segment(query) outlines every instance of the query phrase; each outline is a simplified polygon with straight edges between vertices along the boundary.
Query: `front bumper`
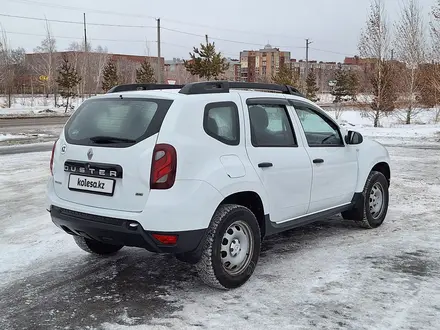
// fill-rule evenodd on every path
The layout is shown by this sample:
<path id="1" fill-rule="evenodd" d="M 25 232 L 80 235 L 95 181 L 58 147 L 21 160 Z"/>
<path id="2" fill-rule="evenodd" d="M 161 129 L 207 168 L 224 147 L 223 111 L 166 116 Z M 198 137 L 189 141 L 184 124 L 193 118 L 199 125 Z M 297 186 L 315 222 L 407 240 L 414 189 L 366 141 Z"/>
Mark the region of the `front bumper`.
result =
<path id="1" fill-rule="evenodd" d="M 99 216 L 70 210 L 51 205 L 49 210 L 53 222 L 67 233 L 71 235 L 81 236 L 109 244 L 144 248 L 151 252 L 164 253 L 181 253 L 198 251 L 205 236 L 206 229 L 188 231 L 172 232 L 153 232 L 144 230 L 137 221 Z M 176 245 L 166 245 L 162 244 L 153 237 L 151 234 L 177 235 L 178 239 Z"/>

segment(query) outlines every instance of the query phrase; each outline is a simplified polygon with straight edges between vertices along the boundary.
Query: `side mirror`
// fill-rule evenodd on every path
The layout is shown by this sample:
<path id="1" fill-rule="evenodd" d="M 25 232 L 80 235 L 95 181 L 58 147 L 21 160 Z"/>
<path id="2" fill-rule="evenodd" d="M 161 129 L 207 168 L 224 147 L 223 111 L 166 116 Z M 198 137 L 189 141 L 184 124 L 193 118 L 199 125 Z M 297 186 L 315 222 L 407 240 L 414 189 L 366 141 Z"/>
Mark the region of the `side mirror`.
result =
<path id="1" fill-rule="evenodd" d="M 363 141 L 363 136 L 358 132 L 352 131 L 348 131 L 348 133 L 345 137 L 345 142 L 349 145 L 354 145 L 361 144 Z"/>

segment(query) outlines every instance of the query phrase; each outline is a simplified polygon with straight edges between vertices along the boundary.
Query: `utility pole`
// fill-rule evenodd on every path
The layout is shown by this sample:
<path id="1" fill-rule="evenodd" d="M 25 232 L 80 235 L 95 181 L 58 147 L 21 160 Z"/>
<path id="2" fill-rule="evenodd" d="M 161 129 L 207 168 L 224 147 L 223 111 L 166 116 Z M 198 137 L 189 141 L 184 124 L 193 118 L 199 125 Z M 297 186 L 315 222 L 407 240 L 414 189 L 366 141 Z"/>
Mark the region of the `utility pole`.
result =
<path id="1" fill-rule="evenodd" d="M 309 39 L 306 39 L 306 62 L 305 75 L 305 79 L 307 79 L 309 66 L 309 46 L 312 42 L 311 40 L 309 43 Z"/>
<path id="2" fill-rule="evenodd" d="M 161 48 L 160 29 L 160 18 L 158 18 L 157 21 L 157 39 L 158 53 L 158 57 L 157 76 L 157 80 L 159 84 L 162 83 L 161 61 Z"/>
<path id="3" fill-rule="evenodd" d="M 394 59 L 394 49 L 392 49 L 391 52 L 391 61 L 395 60 Z"/>
<path id="4" fill-rule="evenodd" d="M 84 75 L 84 91 L 88 86 L 88 80 L 90 73 L 89 53 L 87 39 L 86 19 L 86 15 L 87 14 L 83 13 L 84 27 L 84 46 L 86 63 L 86 67 L 87 69 Z M 90 89 L 89 91 L 89 97 L 91 96 Z"/>

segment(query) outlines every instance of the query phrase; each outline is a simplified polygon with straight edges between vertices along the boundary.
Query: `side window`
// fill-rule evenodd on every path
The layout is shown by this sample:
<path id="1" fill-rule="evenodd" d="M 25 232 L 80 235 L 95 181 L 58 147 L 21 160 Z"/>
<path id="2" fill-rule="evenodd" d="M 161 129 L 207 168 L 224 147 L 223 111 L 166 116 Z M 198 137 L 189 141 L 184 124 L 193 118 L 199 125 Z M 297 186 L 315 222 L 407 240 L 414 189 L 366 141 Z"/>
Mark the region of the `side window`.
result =
<path id="1" fill-rule="evenodd" d="M 340 133 L 336 125 L 326 118 L 310 108 L 306 106 L 299 105 L 295 105 L 295 109 L 304 130 L 307 140 L 309 147 L 319 147 L 344 146 Z"/>
<path id="2" fill-rule="evenodd" d="M 228 145 L 238 145 L 240 141 L 239 130 L 239 124 L 238 109 L 235 103 L 231 102 L 218 102 L 207 104 L 205 108 L 203 124 L 205 132 L 213 138 Z"/>
<path id="3" fill-rule="evenodd" d="M 293 147 L 297 146 L 296 140 L 289 117 L 286 107 L 282 105 L 249 105 L 249 112 L 251 127 L 251 142 L 254 147 Z"/>

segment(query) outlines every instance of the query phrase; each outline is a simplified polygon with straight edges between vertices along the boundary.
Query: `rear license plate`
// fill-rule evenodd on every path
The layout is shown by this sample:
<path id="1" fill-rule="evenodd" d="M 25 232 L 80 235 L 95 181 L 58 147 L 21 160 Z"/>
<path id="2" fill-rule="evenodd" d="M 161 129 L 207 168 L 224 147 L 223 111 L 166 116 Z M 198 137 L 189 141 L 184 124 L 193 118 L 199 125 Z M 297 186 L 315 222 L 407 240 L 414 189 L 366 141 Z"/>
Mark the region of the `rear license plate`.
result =
<path id="1" fill-rule="evenodd" d="M 83 176 L 71 174 L 69 177 L 69 181 L 68 188 L 71 190 L 91 193 L 107 195 L 112 196 L 114 192 L 115 181 L 111 179 L 98 178 L 94 177 Z"/>

